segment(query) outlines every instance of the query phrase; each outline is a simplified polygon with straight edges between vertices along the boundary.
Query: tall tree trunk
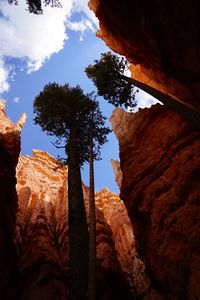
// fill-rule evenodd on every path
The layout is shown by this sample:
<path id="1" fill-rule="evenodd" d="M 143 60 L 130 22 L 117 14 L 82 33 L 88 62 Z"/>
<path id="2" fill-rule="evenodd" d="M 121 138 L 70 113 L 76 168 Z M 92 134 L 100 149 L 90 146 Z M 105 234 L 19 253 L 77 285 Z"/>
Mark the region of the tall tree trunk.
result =
<path id="1" fill-rule="evenodd" d="M 89 228 L 89 275 L 88 290 L 89 300 L 96 300 L 96 222 L 95 207 L 95 203 L 94 182 L 94 168 L 93 147 L 93 133 L 91 128 L 90 133 L 90 183 L 89 214 L 90 225 Z"/>
<path id="2" fill-rule="evenodd" d="M 76 129 L 75 122 L 73 122 L 73 126 L 71 127 L 69 140 L 68 159 L 68 192 L 69 214 L 68 220 L 69 224 L 69 290 L 69 300 L 85 300 L 88 282 L 88 233 L 83 194 L 82 186 L 80 169 L 78 157 L 77 137 L 77 133 Z"/>
<path id="3" fill-rule="evenodd" d="M 165 105 L 171 108 L 190 121 L 199 129 L 200 129 L 200 113 L 197 111 L 184 104 L 169 96 L 151 87 L 132 78 L 122 75 L 121 75 L 123 79 L 129 82 L 135 86 L 141 89 L 157 99 Z"/>

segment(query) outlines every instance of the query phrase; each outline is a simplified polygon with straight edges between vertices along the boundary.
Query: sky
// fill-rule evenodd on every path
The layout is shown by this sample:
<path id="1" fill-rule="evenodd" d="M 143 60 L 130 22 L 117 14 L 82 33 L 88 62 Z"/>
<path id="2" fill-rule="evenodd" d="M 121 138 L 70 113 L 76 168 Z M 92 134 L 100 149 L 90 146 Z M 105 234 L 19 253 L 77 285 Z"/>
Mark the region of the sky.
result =
<path id="1" fill-rule="evenodd" d="M 0 0 L 0 98 L 6 99 L 6 111 L 9 118 L 16 123 L 22 112 L 26 113 L 28 118 L 22 132 L 21 145 L 21 155 L 32 155 L 32 149 L 39 149 L 47 152 L 55 157 L 63 154 L 51 144 L 56 140 L 46 135 L 39 126 L 33 125 L 33 103 L 34 99 L 43 89 L 44 85 L 50 82 L 56 82 L 60 84 L 69 83 L 70 87 L 79 84 L 86 94 L 96 89 L 84 73 L 85 67 L 94 62 L 94 60 L 99 58 L 101 53 L 110 50 L 106 46 L 103 41 L 96 37 L 95 33 L 98 28 L 98 21 L 89 9 L 87 5 L 88 0 L 61 0 L 63 8 L 57 8 L 45 7 L 42 15 L 34 15 L 27 12 L 25 0 L 20 0 L 18 6 L 14 6 L 9 5 L 7 0 Z M 118 143 L 113 133 L 109 134 L 109 141 L 102 147 L 102 160 L 95 163 L 95 190 L 98 191 L 102 188 L 109 188 L 112 192 L 119 193 L 119 190 L 115 182 L 114 173 L 109 159 L 118 159 Z M 138 106 L 143 107 L 152 105 L 156 100 L 145 93 L 141 92 L 137 94 Z M 114 107 L 98 96 L 102 112 L 109 118 Z M 89 166 L 85 165 L 82 171 L 82 179 L 88 185 L 88 172 Z"/>

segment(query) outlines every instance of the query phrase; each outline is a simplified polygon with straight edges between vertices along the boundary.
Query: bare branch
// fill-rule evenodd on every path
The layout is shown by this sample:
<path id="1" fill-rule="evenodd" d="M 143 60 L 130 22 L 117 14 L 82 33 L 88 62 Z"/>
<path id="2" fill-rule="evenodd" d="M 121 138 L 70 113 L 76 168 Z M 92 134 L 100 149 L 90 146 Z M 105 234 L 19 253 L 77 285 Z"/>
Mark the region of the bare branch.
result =
<path id="1" fill-rule="evenodd" d="M 65 149 L 67 147 L 63 146 L 60 146 L 56 145 L 56 143 L 51 142 L 57 149 L 64 148 Z"/>

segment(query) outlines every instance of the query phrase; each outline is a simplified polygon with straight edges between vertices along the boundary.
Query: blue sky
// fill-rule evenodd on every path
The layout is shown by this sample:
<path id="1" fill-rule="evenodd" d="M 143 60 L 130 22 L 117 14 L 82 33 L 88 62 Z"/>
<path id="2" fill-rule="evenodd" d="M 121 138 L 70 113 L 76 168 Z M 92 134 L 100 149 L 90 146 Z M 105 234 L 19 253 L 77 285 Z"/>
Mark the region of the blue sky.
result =
<path id="1" fill-rule="evenodd" d="M 14 7 L 7 4 L 7 0 L 1 0 L 0 5 L 0 97 L 6 99 L 7 103 L 7 114 L 13 122 L 16 122 L 22 112 L 26 112 L 28 118 L 22 133 L 22 140 L 21 153 L 24 155 L 31 155 L 32 149 L 40 149 L 48 152 L 55 157 L 61 152 L 50 143 L 55 140 L 43 133 L 39 126 L 33 125 L 33 100 L 43 88 L 45 84 L 55 81 L 61 84 L 68 83 L 72 86 L 79 84 L 85 92 L 90 92 L 95 89 L 91 82 L 86 76 L 84 72 L 85 67 L 99 57 L 101 53 L 108 50 L 103 41 L 95 37 L 95 32 L 98 26 L 98 22 L 87 7 L 87 0 L 75 0 L 63 1 L 63 10 L 47 8 L 42 16 L 37 16 L 28 14 L 25 9 L 25 0 L 21 0 L 21 6 Z M 110 134 L 108 143 L 103 146 L 102 151 L 102 161 L 95 163 L 95 181 L 96 191 L 106 186 L 112 191 L 118 193 L 118 189 L 114 179 L 114 174 L 110 162 L 110 158 L 118 159 L 118 144 L 114 134 Z M 106 103 L 103 99 L 99 98 L 101 108 L 104 114 L 109 118 L 113 109 L 111 105 Z M 83 172 L 83 181 L 88 185 L 88 165 L 85 165 Z M 142 97 L 148 102 L 152 102 L 151 98 L 143 94 Z"/>

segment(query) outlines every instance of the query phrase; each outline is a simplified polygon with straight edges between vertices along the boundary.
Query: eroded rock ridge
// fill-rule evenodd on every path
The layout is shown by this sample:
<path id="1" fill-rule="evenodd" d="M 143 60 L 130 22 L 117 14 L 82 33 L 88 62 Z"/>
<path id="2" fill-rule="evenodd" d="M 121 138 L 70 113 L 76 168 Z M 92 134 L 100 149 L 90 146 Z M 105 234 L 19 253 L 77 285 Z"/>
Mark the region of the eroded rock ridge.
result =
<path id="1" fill-rule="evenodd" d="M 68 280 L 67 276 L 68 270 L 68 228 L 67 217 L 68 213 L 67 202 L 67 168 L 59 163 L 47 153 L 34 149 L 32 157 L 28 156 L 21 156 L 19 162 L 17 169 L 17 176 L 18 180 L 17 187 L 19 202 L 19 207 L 17 217 L 16 237 L 19 259 L 19 268 L 22 278 L 22 299 L 32 299 L 40 297 L 54 297 L 51 299 L 67 299 L 68 295 Z M 124 205 L 117 194 L 113 194 L 107 190 L 101 190 L 96 196 L 97 239 L 98 294 L 101 299 L 130 299 L 135 295 L 143 295 L 148 287 L 149 283 L 144 271 L 144 266 L 139 259 L 135 250 L 135 246 L 132 227 Z M 88 218 L 89 198 L 89 191 L 87 187 L 83 185 L 84 194 L 87 216 Z"/>
<path id="2" fill-rule="evenodd" d="M 198 0 L 193 1 L 187 0 L 183 3 L 178 1 L 160 1 L 131 0 L 127 1 L 103 0 L 90 0 L 89 5 L 96 15 L 100 23 L 100 28 L 97 34 L 111 49 L 127 58 L 132 65 L 131 70 L 134 78 L 155 88 L 190 106 L 196 110 L 200 111 L 200 104 L 199 100 L 200 96 L 200 69 L 199 44 L 200 37 L 199 14 L 198 15 L 199 4 Z"/>
<path id="3" fill-rule="evenodd" d="M 143 109 L 135 113 L 124 112 L 120 109 L 115 110 L 111 119 L 114 131 L 119 141 L 121 169 L 123 174 L 121 190 L 121 196 L 126 206 L 134 228 L 138 253 L 144 262 L 151 281 L 152 290 L 147 299 L 171 299 L 175 300 L 188 299 L 198 299 L 200 292 L 200 242 L 200 231 L 199 227 L 200 219 L 200 207 L 199 203 L 200 191 L 200 132 L 195 130 L 190 124 L 177 114 L 166 107 L 157 104 L 149 109 Z"/>

